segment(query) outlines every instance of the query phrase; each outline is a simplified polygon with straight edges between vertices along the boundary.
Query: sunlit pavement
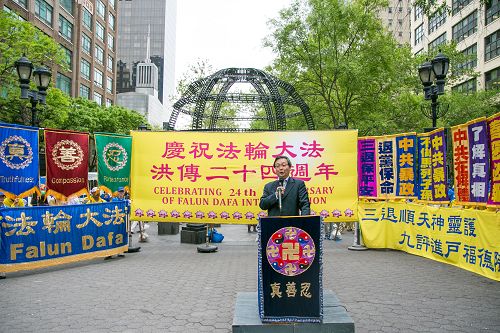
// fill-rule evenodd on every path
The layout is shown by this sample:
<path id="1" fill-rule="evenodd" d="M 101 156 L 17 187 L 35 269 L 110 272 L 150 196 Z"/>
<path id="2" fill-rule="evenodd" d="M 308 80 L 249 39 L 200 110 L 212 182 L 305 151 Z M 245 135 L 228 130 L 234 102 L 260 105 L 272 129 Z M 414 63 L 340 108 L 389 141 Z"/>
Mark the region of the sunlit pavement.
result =
<path id="1" fill-rule="evenodd" d="M 231 332 L 235 298 L 237 293 L 243 291 L 257 291 L 257 251 L 256 234 L 247 232 L 247 225 L 225 225 L 217 229 L 226 237 L 216 253 L 202 254 L 197 252 L 195 244 L 180 244 L 180 235 L 157 235 L 157 226 L 153 223 L 148 231 L 149 243 L 134 243 L 142 247 L 141 252 L 110 260 L 99 259 L 51 268 L 8 274 L 6 280 L 0 280 L 0 332 Z M 324 287 L 335 292 L 354 320 L 357 332 L 500 332 L 500 283 L 452 266 L 397 251 L 372 250 L 359 252 L 346 250 L 353 242 L 352 233 L 346 233 L 341 241 L 324 241 Z"/>

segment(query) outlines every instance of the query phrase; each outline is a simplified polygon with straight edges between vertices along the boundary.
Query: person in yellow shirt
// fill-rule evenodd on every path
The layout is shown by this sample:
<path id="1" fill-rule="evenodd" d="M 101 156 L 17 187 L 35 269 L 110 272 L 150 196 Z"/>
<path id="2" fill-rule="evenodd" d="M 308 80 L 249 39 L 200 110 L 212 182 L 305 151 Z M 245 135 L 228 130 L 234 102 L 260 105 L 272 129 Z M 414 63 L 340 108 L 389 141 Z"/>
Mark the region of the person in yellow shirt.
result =
<path id="1" fill-rule="evenodd" d="M 4 193 L 0 192 L 0 207 L 13 207 L 11 208 L 18 207 L 24 207 L 25 205 L 25 203 L 23 199 L 19 198 L 12 199 L 7 197 L 5 197 Z"/>
<path id="2" fill-rule="evenodd" d="M 100 189 L 97 187 L 93 187 L 90 192 L 91 196 L 88 201 L 87 203 L 102 203 L 107 202 L 101 198 L 100 195 Z"/>

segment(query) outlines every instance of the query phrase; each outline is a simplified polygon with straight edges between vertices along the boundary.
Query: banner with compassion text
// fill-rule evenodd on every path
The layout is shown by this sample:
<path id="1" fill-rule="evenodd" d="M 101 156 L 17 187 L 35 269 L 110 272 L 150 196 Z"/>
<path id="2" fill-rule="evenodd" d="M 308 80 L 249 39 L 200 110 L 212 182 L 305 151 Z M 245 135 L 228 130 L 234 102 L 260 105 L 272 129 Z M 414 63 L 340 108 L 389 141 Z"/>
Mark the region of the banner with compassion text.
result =
<path id="1" fill-rule="evenodd" d="M 39 148 L 38 128 L 12 124 L 0 123 L 0 191 L 10 198 L 21 197 L 25 197 L 38 190 L 37 189 L 39 174 L 39 157 L 38 146 Z"/>
<path id="2" fill-rule="evenodd" d="M 364 244 L 370 248 L 387 248 L 399 250 L 456 266 L 476 273 L 494 280 L 500 281 L 500 218 L 500 214 L 487 210 L 434 207 L 428 205 L 396 202 L 359 202 L 359 215 Z"/>
<path id="3" fill-rule="evenodd" d="M 128 240 L 126 228 L 127 220 L 127 211 L 126 200 L 117 202 L 81 205 L 53 206 L 44 206 L 17 208 L 6 208 L 0 209 L 0 240 L 0 272 L 12 272 L 22 270 L 39 268 L 117 254 L 124 252 L 128 249 Z"/>
<path id="4" fill-rule="evenodd" d="M 89 137 L 88 133 L 58 130 L 45 130 L 46 156 L 47 184 L 47 195 L 52 195 L 59 199 L 63 199 L 73 195 L 88 194 L 88 180 L 89 148 Z"/>
<path id="5" fill-rule="evenodd" d="M 212 220 L 216 223 L 230 223 L 241 224 L 256 223 L 259 216 L 265 216 L 266 212 L 260 210 L 259 203 L 265 183 L 276 180 L 273 164 L 275 156 L 285 155 L 290 157 L 293 165 L 291 176 L 305 181 L 311 203 L 311 213 L 323 216 L 326 222 L 357 220 L 357 131 L 353 130 L 336 131 L 272 132 L 238 133 L 190 132 L 132 132 L 131 197 L 132 201 L 131 216 L 133 220 L 147 221 L 200 223 Z"/>

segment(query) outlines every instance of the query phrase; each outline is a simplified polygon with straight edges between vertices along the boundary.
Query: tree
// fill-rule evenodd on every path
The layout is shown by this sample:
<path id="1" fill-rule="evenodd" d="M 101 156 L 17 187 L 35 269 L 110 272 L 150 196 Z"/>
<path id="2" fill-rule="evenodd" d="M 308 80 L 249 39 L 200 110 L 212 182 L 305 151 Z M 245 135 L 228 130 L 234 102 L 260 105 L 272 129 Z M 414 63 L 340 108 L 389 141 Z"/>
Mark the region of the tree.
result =
<path id="1" fill-rule="evenodd" d="M 13 15 L 4 11 L 0 11 L 0 85 L 1 89 L 0 102 L 0 121 L 25 124 L 30 124 L 31 115 L 25 106 L 30 102 L 26 100 L 20 100 L 20 91 L 17 74 L 15 68 L 15 63 L 24 53 L 35 67 L 42 65 L 50 67 L 59 66 L 63 68 L 67 68 L 65 55 L 60 46 L 51 38 L 28 22 L 23 21 L 18 19 Z"/>
<path id="2" fill-rule="evenodd" d="M 94 133 L 99 132 L 117 133 L 124 134 L 129 134 L 131 129 L 137 129 L 142 124 L 146 122 L 145 118 L 135 111 L 119 106 L 112 106 L 107 108 L 99 106 L 97 103 L 83 98 L 72 99 L 72 103 L 68 106 L 67 117 L 60 127 L 64 128 L 79 131 Z"/>
<path id="3" fill-rule="evenodd" d="M 309 106 L 317 128 L 336 128 L 344 123 L 350 128 L 358 128 L 360 135 L 378 135 L 411 131 L 420 131 L 427 126 L 427 120 L 420 111 L 423 103 L 421 82 L 418 77 L 417 67 L 428 59 L 433 58 L 440 50 L 430 50 L 426 54 L 412 55 L 409 45 L 399 46 L 389 32 L 384 29 L 381 22 L 375 15 L 378 8 L 385 8 L 387 2 L 379 0 L 375 1 L 362 0 L 347 2 L 339 0 L 295 0 L 290 7 L 280 11 L 279 18 L 269 21 L 273 33 L 265 40 L 265 45 L 271 47 L 277 55 L 270 69 L 277 76 L 293 85 Z M 448 83 L 456 81 L 465 75 L 472 76 L 477 75 L 472 70 L 459 67 L 469 58 L 457 50 L 456 45 L 453 41 L 447 44 L 440 45 L 441 51 L 450 58 L 450 70 L 447 79 Z M 294 126 L 303 126 L 300 121 L 288 125 L 289 130 Z"/>
<path id="4" fill-rule="evenodd" d="M 271 47 L 278 56 L 271 69 L 278 77 L 293 84 L 310 108 L 318 128 L 335 128 L 342 124 L 359 127 L 363 120 L 369 118 L 373 115 L 386 113 L 392 98 L 401 88 L 409 85 L 414 78 L 407 74 L 415 71 L 409 47 L 399 47 L 393 38 L 383 29 L 380 21 L 375 17 L 375 10 L 387 3 L 383 1 L 355 1 L 347 3 L 340 0 L 295 0 L 290 7 L 281 11 L 279 18 L 270 21 L 272 33 L 266 40 L 265 45 Z"/>

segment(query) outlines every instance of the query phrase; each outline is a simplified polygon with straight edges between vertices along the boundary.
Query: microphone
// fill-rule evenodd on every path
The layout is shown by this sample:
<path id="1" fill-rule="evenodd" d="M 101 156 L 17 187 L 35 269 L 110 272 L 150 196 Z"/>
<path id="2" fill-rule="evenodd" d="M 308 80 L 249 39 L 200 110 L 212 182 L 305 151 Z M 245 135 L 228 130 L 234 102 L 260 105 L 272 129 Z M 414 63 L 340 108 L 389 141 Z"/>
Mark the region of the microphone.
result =
<path id="1" fill-rule="evenodd" d="M 279 208 L 281 213 L 282 209 L 282 191 L 281 188 L 278 192 Z M 284 181 L 284 179 L 280 178 L 279 179 L 279 187 L 283 187 Z"/>

